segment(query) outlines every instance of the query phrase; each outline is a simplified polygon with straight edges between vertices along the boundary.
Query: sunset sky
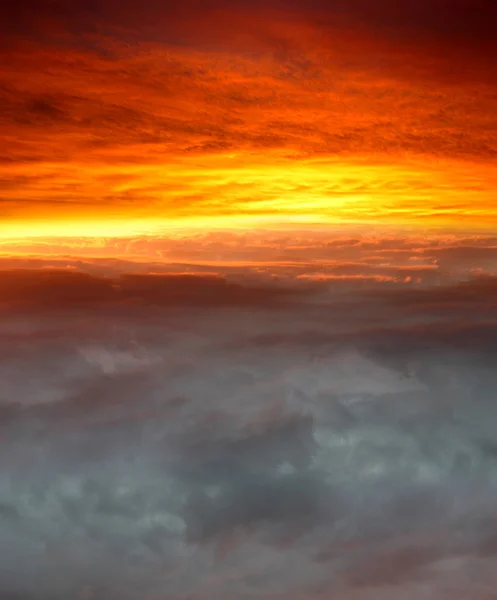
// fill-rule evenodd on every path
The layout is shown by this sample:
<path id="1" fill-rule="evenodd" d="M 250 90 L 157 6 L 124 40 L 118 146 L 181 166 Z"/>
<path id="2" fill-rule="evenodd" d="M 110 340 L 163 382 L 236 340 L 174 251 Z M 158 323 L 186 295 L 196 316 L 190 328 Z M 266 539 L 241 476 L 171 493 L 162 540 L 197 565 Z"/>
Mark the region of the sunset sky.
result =
<path id="1" fill-rule="evenodd" d="M 106 237 L 164 233 L 178 228 L 261 228 L 284 224 L 385 224 L 466 229 L 495 228 L 497 215 L 497 43 L 495 33 L 497 6 L 494 0 L 421 0 L 402 2 L 378 0 L 209 1 L 27 0 L 10 3 L 1 25 L 2 60 L 0 68 L 1 137 L 0 158 L 1 239 L 64 235 Z"/>
<path id="2" fill-rule="evenodd" d="M 8 0 L 0 12 L 0 589 L 0 600 L 492 600 L 497 588 L 497 87 L 497 0 Z"/>

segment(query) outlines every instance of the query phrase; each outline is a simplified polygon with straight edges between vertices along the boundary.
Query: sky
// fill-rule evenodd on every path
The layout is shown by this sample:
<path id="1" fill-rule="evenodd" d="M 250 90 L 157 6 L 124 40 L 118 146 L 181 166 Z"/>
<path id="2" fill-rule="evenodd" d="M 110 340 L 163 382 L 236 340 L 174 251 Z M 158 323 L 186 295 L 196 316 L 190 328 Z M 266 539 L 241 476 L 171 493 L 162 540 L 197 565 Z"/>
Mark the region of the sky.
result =
<path id="1" fill-rule="evenodd" d="M 56 234 L 117 236 L 187 227 L 251 228 L 286 223 L 341 223 L 414 225 L 420 227 L 486 228 L 495 226 L 497 42 L 494 35 L 497 7 L 494 0 L 420 0 L 415 2 L 294 0 L 290 2 L 229 0 L 171 2 L 27 0 L 9 3 L 2 23 L 1 108 L 1 238 Z"/>
<path id="2" fill-rule="evenodd" d="M 497 374 L 497 2 L 493 0 L 22 0 L 5 3 L 0 21 L 0 557 L 0 598 L 8 600 L 431 600 L 494 600 L 497 587 Z"/>

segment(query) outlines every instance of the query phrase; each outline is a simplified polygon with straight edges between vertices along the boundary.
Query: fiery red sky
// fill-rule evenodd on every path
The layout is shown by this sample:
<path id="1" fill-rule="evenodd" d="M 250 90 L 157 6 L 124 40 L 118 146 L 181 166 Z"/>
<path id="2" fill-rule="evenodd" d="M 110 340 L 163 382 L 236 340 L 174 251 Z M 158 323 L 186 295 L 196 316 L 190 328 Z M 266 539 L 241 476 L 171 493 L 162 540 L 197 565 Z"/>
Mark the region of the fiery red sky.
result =
<path id="1" fill-rule="evenodd" d="M 348 223 L 473 229 L 496 227 L 497 42 L 494 36 L 497 10 L 494 0 L 340 1 L 167 1 L 11 1 L 2 22 L 2 63 L 0 68 L 1 140 L 1 239 L 53 236 L 111 237 L 170 232 L 172 228 L 230 229 Z"/>

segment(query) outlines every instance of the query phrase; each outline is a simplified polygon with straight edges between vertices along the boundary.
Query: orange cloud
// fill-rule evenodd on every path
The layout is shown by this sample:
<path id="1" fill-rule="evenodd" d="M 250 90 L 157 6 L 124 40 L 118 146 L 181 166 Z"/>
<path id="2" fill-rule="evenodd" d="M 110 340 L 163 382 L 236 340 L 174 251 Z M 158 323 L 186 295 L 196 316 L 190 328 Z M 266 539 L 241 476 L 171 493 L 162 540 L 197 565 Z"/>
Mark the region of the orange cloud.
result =
<path id="1" fill-rule="evenodd" d="M 416 20 L 410 7 L 393 9 L 383 2 L 375 9 L 360 1 L 327 12 L 319 1 L 287 10 L 211 5 L 166 9 L 147 2 L 142 14 L 126 3 L 121 10 L 106 2 L 97 16 L 76 8 L 59 13 L 43 11 L 35 1 L 30 22 L 31 34 L 11 40 L 9 61 L 2 67 L 0 97 L 2 126 L 0 188 L 4 226 L 0 236 L 34 235 L 43 230 L 48 235 L 64 229 L 71 236 L 107 229 L 112 236 L 159 231 L 163 226 L 254 227 L 273 222 L 384 222 L 460 226 L 495 226 L 493 191 L 496 186 L 495 86 L 487 76 L 495 67 L 489 59 L 495 48 L 482 15 L 473 17 L 473 37 L 461 27 L 470 10 L 461 4 L 449 23 L 439 23 L 423 1 L 420 11 L 428 21 Z M 457 42 L 475 41 L 465 52 Z M 460 68 L 454 75 L 453 60 L 458 59 Z M 482 2 L 485 11 L 492 11 L 492 5 Z M 143 28 L 132 28 L 134 18 Z M 429 54 L 438 48 L 446 54 Z"/>

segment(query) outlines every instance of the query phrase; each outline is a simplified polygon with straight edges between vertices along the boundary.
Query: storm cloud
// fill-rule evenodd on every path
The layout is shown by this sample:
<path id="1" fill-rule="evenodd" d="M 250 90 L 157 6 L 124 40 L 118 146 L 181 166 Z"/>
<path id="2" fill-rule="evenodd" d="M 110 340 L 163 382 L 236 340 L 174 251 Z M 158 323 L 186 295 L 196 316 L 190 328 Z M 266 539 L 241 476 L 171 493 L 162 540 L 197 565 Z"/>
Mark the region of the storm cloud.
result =
<path id="1" fill-rule="evenodd" d="M 249 280 L 233 294 L 221 276 L 143 276 L 119 288 L 116 278 L 44 270 L 3 272 L 0 387 L 0 508 L 1 594 L 7 598 L 179 599 L 238 598 L 415 598 L 428 588 L 435 599 L 455 588 L 465 597 L 490 599 L 495 588 L 497 469 L 494 321 L 480 323 L 474 318 L 483 298 L 493 299 L 495 282 L 486 278 L 423 288 L 369 286 L 358 295 L 353 287 L 340 287 L 340 293 L 306 286 L 297 290 L 266 287 L 262 302 L 253 302 Z M 28 311 L 13 303 L 23 286 L 32 301 Z M 282 292 L 287 304 L 273 311 L 269 302 Z M 135 303 L 115 300 L 132 288 Z M 172 292 L 176 301 L 159 301 Z"/>

